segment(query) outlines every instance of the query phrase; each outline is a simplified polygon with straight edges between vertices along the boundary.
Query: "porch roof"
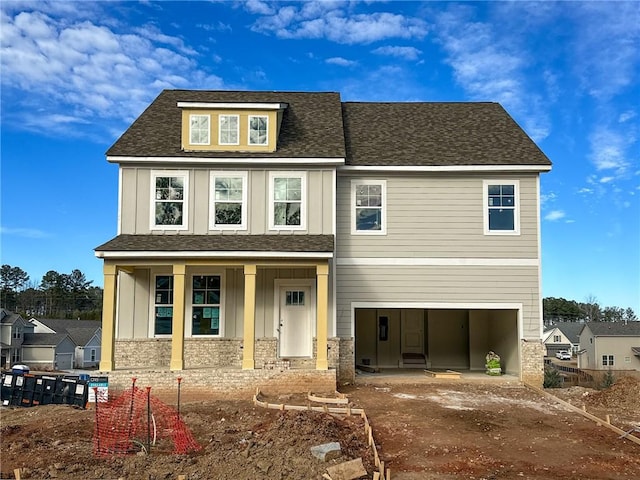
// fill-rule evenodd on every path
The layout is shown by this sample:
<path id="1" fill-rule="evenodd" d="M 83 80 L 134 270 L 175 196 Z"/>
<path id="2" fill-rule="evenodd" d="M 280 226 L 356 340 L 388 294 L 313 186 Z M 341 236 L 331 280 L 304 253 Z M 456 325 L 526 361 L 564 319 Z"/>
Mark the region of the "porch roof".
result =
<path id="1" fill-rule="evenodd" d="M 238 252 L 238 256 L 248 252 L 258 252 L 271 253 L 275 252 L 292 253 L 334 253 L 334 235 L 328 235 L 167 235 L 140 235 L 122 234 L 95 248 L 96 254 L 103 252 L 177 252 L 212 252 L 212 256 L 217 252 Z"/>

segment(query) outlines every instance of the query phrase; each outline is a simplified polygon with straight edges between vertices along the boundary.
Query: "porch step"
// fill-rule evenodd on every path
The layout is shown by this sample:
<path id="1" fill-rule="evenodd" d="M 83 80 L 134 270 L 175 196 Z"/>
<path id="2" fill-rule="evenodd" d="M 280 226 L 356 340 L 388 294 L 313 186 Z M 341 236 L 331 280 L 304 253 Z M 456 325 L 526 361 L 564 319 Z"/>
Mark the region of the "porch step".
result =
<path id="1" fill-rule="evenodd" d="M 427 366 L 426 355 L 419 353 L 402 353 L 402 363 L 403 367 L 408 368 L 416 367 L 423 368 Z"/>

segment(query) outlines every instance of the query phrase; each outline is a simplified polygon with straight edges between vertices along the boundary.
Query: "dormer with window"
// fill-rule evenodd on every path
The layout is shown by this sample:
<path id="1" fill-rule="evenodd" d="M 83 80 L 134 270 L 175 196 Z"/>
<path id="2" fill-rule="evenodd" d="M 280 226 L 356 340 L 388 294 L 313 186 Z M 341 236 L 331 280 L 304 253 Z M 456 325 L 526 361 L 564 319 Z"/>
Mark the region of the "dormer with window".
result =
<path id="1" fill-rule="evenodd" d="M 177 106 L 182 109 L 182 137 L 181 146 L 184 151 L 251 152 L 276 152 L 277 141 L 284 110 L 289 106 L 285 103 L 218 103 L 196 102 L 177 102 Z"/>

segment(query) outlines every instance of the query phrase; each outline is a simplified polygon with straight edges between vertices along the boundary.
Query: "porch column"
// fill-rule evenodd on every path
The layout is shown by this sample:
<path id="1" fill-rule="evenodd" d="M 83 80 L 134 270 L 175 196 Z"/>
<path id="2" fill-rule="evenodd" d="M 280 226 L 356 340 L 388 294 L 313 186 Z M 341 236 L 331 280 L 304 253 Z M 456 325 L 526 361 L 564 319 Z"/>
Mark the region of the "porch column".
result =
<path id="1" fill-rule="evenodd" d="M 183 263 L 177 263 L 173 265 L 173 313 L 172 326 L 171 351 L 170 370 L 184 370 L 184 340 L 185 320 L 184 316 L 185 306 L 185 279 L 186 265 Z"/>
<path id="2" fill-rule="evenodd" d="M 256 281 L 256 275 L 257 269 L 255 264 L 246 264 L 244 267 L 244 314 L 243 337 L 243 351 L 242 370 L 253 370 L 255 367 L 254 353 L 255 335 L 255 303 Z"/>
<path id="3" fill-rule="evenodd" d="M 327 348 L 328 314 L 328 264 L 319 264 L 316 266 L 317 278 L 317 290 L 316 299 L 317 305 L 316 320 L 317 328 L 316 337 L 317 353 L 316 370 L 328 370 Z"/>
<path id="4" fill-rule="evenodd" d="M 100 364 L 99 368 L 103 371 L 112 371 L 114 368 L 114 356 L 116 301 L 116 280 L 117 270 L 116 265 L 110 264 L 105 262 L 103 266 L 104 282 L 103 298 L 101 354 Z"/>

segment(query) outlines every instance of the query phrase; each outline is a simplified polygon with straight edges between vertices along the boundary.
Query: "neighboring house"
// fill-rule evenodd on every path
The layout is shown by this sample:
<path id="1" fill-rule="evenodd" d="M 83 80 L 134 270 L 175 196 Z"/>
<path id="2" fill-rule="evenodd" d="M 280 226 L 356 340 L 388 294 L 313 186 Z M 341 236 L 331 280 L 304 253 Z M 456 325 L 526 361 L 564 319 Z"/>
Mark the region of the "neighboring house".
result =
<path id="1" fill-rule="evenodd" d="M 22 345 L 22 362 L 28 365 L 34 370 L 65 370 L 73 368 L 74 356 L 76 345 L 67 333 L 29 333 L 24 335 L 24 341 Z"/>
<path id="2" fill-rule="evenodd" d="M 343 103 L 338 93 L 163 90 L 107 152 L 107 161 L 119 165 L 118 236 L 96 248 L 96 256 L 104 260 L 104 296 L 101 370 L 116 373 L 148 370 L 178 372 L 183 376 L 209 367 L 209 381 L 221 389 L 237 369 L 247 381 L 259 382 L 274 364 L 333 381 L 353 381 L 357 364 L 391 368 L 419 365 L 436 369 L 485 370 L 485 355 L 491 350 L 501 355 L 503 370 L 533 384 L 543 383 L 542 317 L 540 283 L 540 173 L 551 169 L 550 161 L 498 103 Z M 195 373 L 192 381 L 208 381 Z"/>
<path id="3" fill-rule="evenodd" d="M 31 318 L 30 323 L 34 325 L 34 333 L 67 333 L 76 346 L 73 363 L 73 368 L 93 368 L 98 366 L 101 352 L 101 322 L 92 320 L 49 319 L 41 319 Z"/>
<path id="4" fill-rule="evenodd" d="M 580 334 L 580 350 L 578 354 L 578 368 L 590 370 L 640 370 L 640 321 L 626 322 L 586 322 Z"/>
<path id="5" fill-rule="evenodd" d="M 0 341 L 1 349 L 0 368 L 8 368 L 13 365 L 18 363 L 22 363 L 22 347 L 25 333 L 33 332 L 33 329 L 26 320 L 25 320 L 18 314 L 14 313 L 2 308 L 0 311 Z"/>
<path id="6" fill-rule="evenodd" d="M 554 357 L 558 351 L 567 350 L 575 356 L 579 350 L 579 335 L 584 325 L 583 323 L 573 322 L 561 322 L 551 326 L 543 334 L 543 342 L 546 348 L 546 356 Z"/>

